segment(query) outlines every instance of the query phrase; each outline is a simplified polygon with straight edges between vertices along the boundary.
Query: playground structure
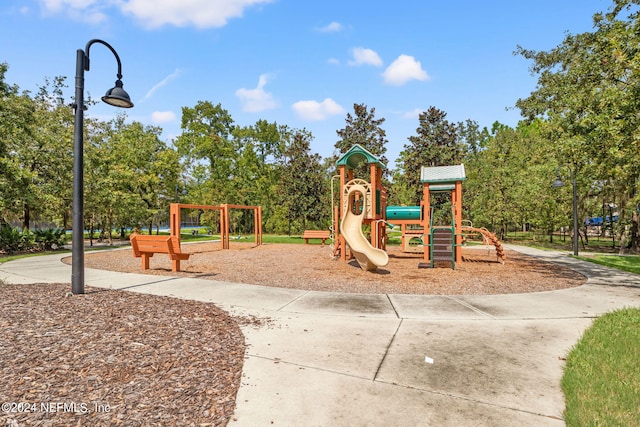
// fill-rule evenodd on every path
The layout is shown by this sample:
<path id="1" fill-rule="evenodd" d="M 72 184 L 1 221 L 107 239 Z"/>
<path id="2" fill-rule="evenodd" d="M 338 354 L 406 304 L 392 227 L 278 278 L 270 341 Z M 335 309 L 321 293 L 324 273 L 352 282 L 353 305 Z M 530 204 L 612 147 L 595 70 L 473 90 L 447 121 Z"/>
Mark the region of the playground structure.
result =
<path id="1" fill-rule="evenodd" d="M 170 236 L 152 235 L 143 235 L 135 233 L 130 236 L 134 257 L 142 258 L 142 269 L 148 271 L 151 257 L 157 253 L 167 254 L 172 262 L 172 272 L 180 272 L 180 261 L 189 259 L 190 254 L 181 252 L 180 232 L 181 224 L 181 209 L 215 210 L 220 211 L 221 249 L 230 249 L 229 229 L 230 219 L 229 213 L 231 209 L 245 209 L 254 211 L 254 234 L 256 246 L 262 245 L 262 211 L 260 206 L 251 206 L 224 204 L 219 206 L 171 203 L 170 208 Z"/>
<path id="2" fill-rule="evenodd" d="M 355 257 L 363 269 L 370 270 L 384 266 L 388 263 L 388 257 L 386 253 L 386 225 L 384 221 L 384 210 L 386 206 L 386 190 L 382 185 L 382 173 L 384 166 L 378 159 L 360 145 L 356 144 L 337 161 L 340 175 L 340 201 L 338 205 L 333 207 L 333 215 L 332 226 L 334 233 L 334 257 L 339 256 L 344 261 Z M 361 164 L 366 164 L 370 173 L 370 181 L 354 178 L 354 169 Z M 369 238 L 365 236 L 362 230 L 363 225 L 370 229 Z"/>
<path id="3" fill-rule="evenodd" d="M 230 233 L 229 229 L 230 221 L 230 210 L 235 209 L 254 210 L 254 236 L 256 246 L 262 245 L 262 211 L 261 206 L 250 206 L 227 204 L 223 204 L 218 206 L 208 205 L 187 204 L 173 203 L 170 206 L 170 235 L 180 239 L 181 217 L 181 209 L 216 210 L 220 212 L 220 219 L 221 249 L 229 249 L 230 245 Z"/>
<path id="4" fill-rule="evenodd" d="M 387 265 L 388 259 L 386 252 L 386 225 L 402 227 L 401 247 L 403 252 L 423 253 L 423 261 L 418 267 L 435 267 L 437 263 L 450 263 L 452 270 L 462 259 L 463 239 L 470 234 L 482 234 L 484 241 L 495 245 L 497 258 L 504 262 L 505 255 L 501 244 L 493 233 L 487 230 L 462 225 L 462 182 L 466 178 L 464 164 L 449 166 L 422 167 L 420 180 L 423 185 L 423 197 L 419 206 L 387 206 L 387 193 L 382 184 L 382 173 L 384 166 L 376 157 L 357 143 L 347 151 L 337 162 L 340 180 L 340 199 L 338 204 L 333 206 L 332 228 L 334 232 L 334 257 L 339 257 L 344 261 L 355 258 L 363 270 L 370 270 Z M 449 194 L 451 203 L 451 219 L 449 224 L 436 224 L 434 213 L 435 206 L 431 206 L 432 196 L 437 194 Z M 370 176 L 369 181 L 354 177 L 354 169 L 366 163 Z M 363 225 L 370 230 L 367 237 L 363 231 Z"/>

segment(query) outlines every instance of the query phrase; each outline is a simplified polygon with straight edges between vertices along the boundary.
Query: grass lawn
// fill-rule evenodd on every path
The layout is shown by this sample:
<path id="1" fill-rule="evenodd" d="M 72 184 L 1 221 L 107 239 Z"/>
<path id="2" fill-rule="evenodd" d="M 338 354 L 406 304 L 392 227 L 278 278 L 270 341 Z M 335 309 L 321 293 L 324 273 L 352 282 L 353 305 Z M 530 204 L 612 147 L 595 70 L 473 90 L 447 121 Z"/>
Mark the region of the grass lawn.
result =
<path id="1" fill-rule="evenodd" d="M 640 323 L 640 308 L 627 308 L 606 314 L 595 320 L 593 324 L 585 333 L 568 355 L 562 386 L 566 399 L 565 421 L 567 426 L 636 426 L 640 425 Z"/>
<path id="2" fill-rule="evenodd" d="M 586 261 L 634 273 L 640 274 L 640 256 L 634 255 L 596 255 L 592 256 L 579 256 L 576 258 Z"/>
<path id="3" fill-rule="evenodd" d="M 42 251 L 44 252 L 25 253 L 10 255 L 0 255 L 0 263 L 8 262 L 11 261 L 22 258 L 39 256 L 52 254 L 56 253 L 60 253 L 60 251 Z"/>
<path id="4" fill-rule="evenodd" d="M 290 236 L 287 235 L 263 234 L 263 243 L 290 244 L 304 244 L 305 240 L 301 236 L 303 234 L 297 235 L 294 234 Z M 181 242 L 188 242 L 208 240 L 220 240 L 220 235 L 210 235 L 202 234 L 192 235 L 184 232 L 180 237 Z M 230 234 L 230 242 L 254 242 L 254 234 L 246 234 L 240 235 Z M 321 244 L 321 239 L 310 239 L 310 244 Z M 330 244 L 331 240 L 326 240 L 325 244 Z"/>
<path id="5" fill-rule="evenodd" d="M 566 399 L 566 409 L 565 418 L 567 426 L 640 426 L 640 358 L 640 308 L 628 308 L 603 315 L 594 322 L 568 356 L 562 386 Z M 598 255 L 578 256 L 578 259 L 634 273 L 640 274 L 640 256 Z"/>

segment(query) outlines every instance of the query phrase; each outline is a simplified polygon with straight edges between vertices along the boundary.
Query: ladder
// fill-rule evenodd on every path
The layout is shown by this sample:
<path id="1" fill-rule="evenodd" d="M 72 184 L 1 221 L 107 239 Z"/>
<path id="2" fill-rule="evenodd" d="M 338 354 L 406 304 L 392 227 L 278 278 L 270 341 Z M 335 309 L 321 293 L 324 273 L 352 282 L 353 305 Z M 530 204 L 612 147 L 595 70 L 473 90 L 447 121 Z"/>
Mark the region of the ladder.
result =
<path id="1" fill-rule="evenodd" d="M 455 253 L 454 249 L 455 245 L 455 233 L 453 227 L 433 227 L 431 230 L 431 254 L 430 258 L 431 262 L 431 268 L 434 268 L 436 262 L 451 262 L 451 269 L 455 269 Z"/>

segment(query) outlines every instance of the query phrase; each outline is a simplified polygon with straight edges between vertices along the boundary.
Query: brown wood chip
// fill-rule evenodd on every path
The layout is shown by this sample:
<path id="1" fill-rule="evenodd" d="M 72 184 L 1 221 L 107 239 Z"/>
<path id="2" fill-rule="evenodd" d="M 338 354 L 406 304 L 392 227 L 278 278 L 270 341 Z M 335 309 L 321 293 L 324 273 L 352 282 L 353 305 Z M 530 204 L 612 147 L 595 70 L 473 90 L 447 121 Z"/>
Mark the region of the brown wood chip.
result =
<path id="1" fill-rule="evenodd" d="M 0 416 L 0 425 L 59 426 L 65 425 L 108 426 L 226 425 L 234 410 L 236 393 L 239 386 L 245 349 L 244 338 L 236 321 L 213 304 L 119 291 L 86 288 L 86 294 L 69 296 L 70 284 L 0 285 L 0 402 L 3 406 Z M 260 322 L 254 318 L 243 322 Z"/>
<path id="2" fill-rule="evenodd" d="M 231 250 L 221 250 L 219 243 L 183 244 L 183 252 L 192 253 L 190 259 L 182 264 L 183 273 L 171 273 L 171 263 L 168 257 L 159 254 L 152 259 L 151 268 L 145 274 L 167 275 L 309 290 L 357 293 L 424 294 L 453 295 L 518 293 L 546 291 L 579 286 L 587 282 L 585 277 L 567 268 L 512 251 L 506 251 L 506 262 L 500 263 L 492 246 L 488 248 L 463 248 L 463 262 L 457 263 L 453 271 L 448 262 L 443 268 L 429 269 L 419 269 L 418 265 L 422 260 L 422 254 L 403 254 L 398 247 L 388 247 L 389 265 L 372 272 L 362 271 L 355 261 L 348 263 L 332 259 L 330 246 L 295 244 L 267 244 L 257 247 L 249 243 L 231 243 Z M 85 261 L 87 267 L 118 271 L 142 273 L 139 259 L 133 257 L 131 249 L 87 254 Z"/>

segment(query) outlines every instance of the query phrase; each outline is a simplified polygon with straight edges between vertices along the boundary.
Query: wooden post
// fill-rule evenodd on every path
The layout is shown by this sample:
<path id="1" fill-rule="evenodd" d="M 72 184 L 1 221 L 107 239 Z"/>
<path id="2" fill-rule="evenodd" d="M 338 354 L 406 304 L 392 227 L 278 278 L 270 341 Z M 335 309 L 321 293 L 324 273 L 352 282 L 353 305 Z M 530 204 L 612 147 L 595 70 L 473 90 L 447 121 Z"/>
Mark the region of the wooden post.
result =
<path id="1" fill-rule="evenodd" d="M 255 241 L 256 245 L 258 246 L 262 245 L 262 211 L 261 206 L 257 206 L 254 211 L 254 218 L 255 236 L 256 234 Z"/>
<path id="2" fill-rule="evenodd" d="M 222 204 L 221 207 L 222 208 L 221 213 L 221 233 L 222 249 L 229 249 L 230 244 L 229 243 L 229 224 L 230 220 L 229 215 L 229 210 L 227 204 Z"/>
<path id="3" fill-rule="evenodd" d="M 338 211 L 336 221 L 338 225 L 339 243 L 341 250 L 341 260 L 346 261 L 347 259 L 346 242 L 343 235 L 340 232 L 339 226 L 340 226 L 342 220 L 342 216 L 345 214 L 344 209 L 344 190 L 347 180 L 347 173 L 345 165 L 341 165 L 339 169 L 340 175 L 340 202 L 338 206 Z"/>
<path id="4" fill-rule="evenodd" d="M 423 183 L 423 191 L 422 212 L 423 241 L 423 244 L 430 244 L 430 231 L 431 227 L 430 206 L 430 200 L 429 183 Z M 430 246 L 424 246 L 423 257 L 424 262 L 430 262 Z"/>
<path id="5" fill-rule="evenodd" d="M 377 213 L 377 204 L 376 195 L 378 187 L 377 176 L 377 167 L 375 163 L 370 163 L 370 174 L 371 200 L 369 201 L 370 205 L 371 213 L 371 225 L 370 227 L 371 231 L 370 242 L 373 247 L 379 248 L 378 241 L 378 224 L 376 221 L 378 217 L 376 211 Z M 365 203 L 367 202 L 365 198 Z"/>
<path id="6" fill-rule="evenodd" d="M 333 228 L 333 257 L 336 257 L 343 250 L 341 244 L 340 240 L 341 236 L 339 225 L 340 225 L 339 212 L 340 211 L 338 206 L 334 206 L 333 209 L 334 213 L 332 226 Z"/>
<path id="7" fill-rule="evenodd" d="M 462 234 L 461 236 L 462 228 L 462 181 L 456 181 L 455 188 L 453 192 L 454 214 L 455 228 L 454 233 L 456 234 L 455 239 L 455 262 L 462 262 L 462 250 L 460 245 L 462 244 Z"/>
<path id="8" fill-rule="evenodd" d="M 176 203 L 170 203 L 170 235 L 174 237 L 180 238 L 180 231 L 181 209 L 180 204 Z"/>
<path id="9" fill-rule="evenodd" d="M 375 220 L 377 217 L 377 206 L 376 193 L 378 189 L 379 184 L 377 178 L 377 174 L 378 175 L 376 170 L 377 168 L 375 164 L 371 162 L 370 167 L 370 179 L 371 193 L 372 191 L 370 204 L 371 208 L 371 218 Z M 374 244 L 373 240 L 371 243 Z"/>

